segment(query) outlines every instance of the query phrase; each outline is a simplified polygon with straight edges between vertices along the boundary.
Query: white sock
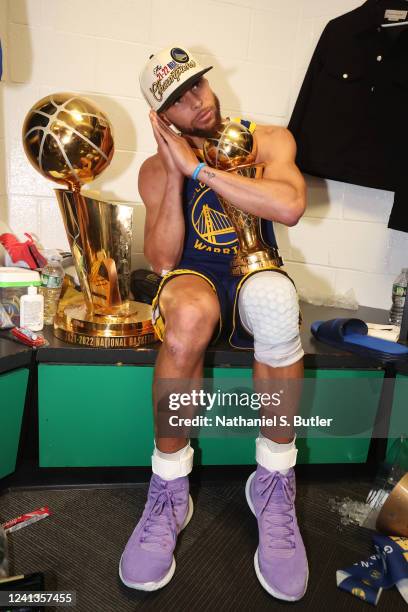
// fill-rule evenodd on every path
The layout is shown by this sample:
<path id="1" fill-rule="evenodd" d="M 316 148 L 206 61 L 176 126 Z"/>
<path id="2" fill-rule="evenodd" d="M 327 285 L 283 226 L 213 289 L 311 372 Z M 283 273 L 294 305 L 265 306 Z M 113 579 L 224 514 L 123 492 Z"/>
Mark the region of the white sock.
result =
<path id="1" fill-rule="evenodd" d="M 298 451 L 295 445 L 296 437 L 296 433 L 292 442 L 286 443 L 278 443 L 265 437 L 260 433 L 258 438 L 256 440 L 256 460 L 261 466 L 270 471 L 278 471 L 285 475 L 289 472 L 289 469 L 295 465 Z"/>
<path id="2" fill-rule="evenodd" d="M 186 476 L 191 472 L 193 464 L 193 457 L 194 451 L 189 441 L 185 447 L 173 453 L 165 453 L 159 450 L 154 442 L 154 449 L 152 457 L 152 468 L 153 472 L 165 480 L 171 480 L 182 476 Z"/>

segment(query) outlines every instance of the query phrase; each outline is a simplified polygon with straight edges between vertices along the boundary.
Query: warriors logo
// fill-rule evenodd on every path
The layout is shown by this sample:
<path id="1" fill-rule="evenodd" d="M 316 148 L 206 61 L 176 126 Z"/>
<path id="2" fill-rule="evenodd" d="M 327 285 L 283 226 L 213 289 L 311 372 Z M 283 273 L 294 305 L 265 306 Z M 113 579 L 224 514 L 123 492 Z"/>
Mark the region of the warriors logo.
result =
<path id="1" fill-rule="evenodd" d="M 188 54 L 182 49 L 180 48 L 173 48 L 170 53 L 172 58 L 177 62 L 180 63 L 184 63 L 188 62 L 189 58 Z"/>
<path id="2" fill-rule="evenodd" d="M 237 237 L 234 229 L 228 217 L 223 210 L 220 204 L 218 211 L 212 200 L 213 207 L 205 201 L 205 196 L 211 189 L 207 187 L 197 198 L 192 209 L 191 215 L 193 227 L 202 240 L 212 245 L 216 246 L 237 245 Z"/>

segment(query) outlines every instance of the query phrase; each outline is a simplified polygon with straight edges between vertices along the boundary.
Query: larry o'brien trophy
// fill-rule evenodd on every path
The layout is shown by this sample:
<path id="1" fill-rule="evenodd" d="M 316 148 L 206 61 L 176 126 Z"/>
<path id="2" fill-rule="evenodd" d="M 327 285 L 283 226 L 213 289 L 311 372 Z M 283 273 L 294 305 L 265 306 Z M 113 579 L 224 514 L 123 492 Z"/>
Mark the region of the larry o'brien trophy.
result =
<path id="1" fill-rule="evenodd" d="M 261 178 L 263 174 L 264 164 L 255 162 L 256 158 L 256 145 L 251 132 L 244 125 L 230 121 L 222 124 L 215 135 L 206 139 L 203 146 L 204 159 L 209 166 L 226 171 L 232 171 L 249 178 Z M 264 242 L 259 218 L 252 214 L 242 211 L 222 197 L 217 195 L 237 234 L 240 249 L 231 261 L 231 274 L 237 277 L 252 271 L 281 266 L 283 262 L 280 257 L 277 248 L 271 247 Z"/>
<path id="2" fill-rule="evenodd" d="M 81 194 L 81 186 L 94 180 L 109 164 L 113 156 L 114 146 L 110 122 L 92 101 L 72 93 L 57 93 L 43 98 L 32 107 L 25 118 L 23 129 L 23 143 L 27 157 L 36 170 L 50 180 L 65 185 L 65 189 L 55 189 L 80 285 L 81 291 L 65 281 L 54 323 L 54 334 L 59 338 L 68 342 L 97 347 L 136 347 L 154 341 L 155 336 L 151 321 L 151 306 L 129 300 L 131 263 L 132 206 L 106 202 Z"/>

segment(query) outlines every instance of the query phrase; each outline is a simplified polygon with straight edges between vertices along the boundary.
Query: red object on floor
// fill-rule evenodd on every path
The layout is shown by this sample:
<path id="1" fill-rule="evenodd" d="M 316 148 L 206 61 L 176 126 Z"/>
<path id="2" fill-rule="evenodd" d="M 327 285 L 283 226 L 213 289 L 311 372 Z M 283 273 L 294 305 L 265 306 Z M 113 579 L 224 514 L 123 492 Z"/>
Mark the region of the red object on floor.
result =
<path id="1" fill-rule="evenodd" d="M 37 248 L 31 235 L 27 233 L 23 234 L 29 238 L 26 242 L 19 242 L 15 235 L 8 233 L 4 233 L 0 235 L 0 243 L 4 246 L 13 262 L 24 261 L 28 265 L 30 269 L 35 269 L 44 267 L 46 265 L 47 261 L 40 253 Z"/>

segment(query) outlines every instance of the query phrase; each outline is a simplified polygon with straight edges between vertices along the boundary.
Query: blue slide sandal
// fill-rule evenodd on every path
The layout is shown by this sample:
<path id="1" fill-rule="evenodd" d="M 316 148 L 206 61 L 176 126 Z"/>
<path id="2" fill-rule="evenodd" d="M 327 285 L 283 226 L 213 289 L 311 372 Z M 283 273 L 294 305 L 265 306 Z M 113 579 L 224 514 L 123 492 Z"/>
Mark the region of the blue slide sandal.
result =
<path id="1" fill-rule="evenodd" d="M 368 334 L 368 328 L 365 322 L 359 319 L 353 318 L 338 318 L 325 321 L 316 321 L 312 323 L 311 328 L 312 333 L 315 338 L 320 341 L 343 350 L 357 353 L 364 356 L 369 356 L 386 362 L 404 360 L 408 359 L 408 347 L 398 343 L 366 335 Z"/>

